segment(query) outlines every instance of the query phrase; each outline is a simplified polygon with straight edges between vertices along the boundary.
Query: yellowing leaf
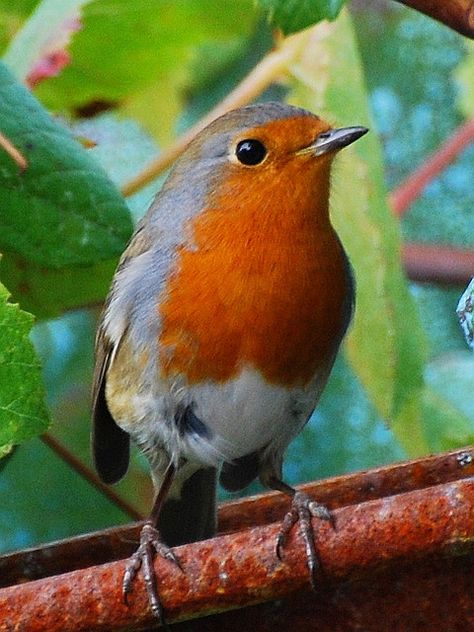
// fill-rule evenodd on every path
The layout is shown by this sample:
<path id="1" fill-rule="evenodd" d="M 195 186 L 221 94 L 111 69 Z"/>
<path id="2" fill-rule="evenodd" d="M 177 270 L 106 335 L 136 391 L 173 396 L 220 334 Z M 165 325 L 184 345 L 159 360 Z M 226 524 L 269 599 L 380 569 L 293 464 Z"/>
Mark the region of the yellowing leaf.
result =
<path id="1" fill-rule="evenodd" d="M 423 385 L 422 373 L 426 357 L 426 343 L 414 302 L 409 293 L 400 262 L 400 237 L 399 228 L 387 205 L 380 145 L 371 120 L 359 54 L 348 13 L 343 11 L 337 22 L 320 24 L 297 36 L 307 39 L 300 55 L 293 60 L 290 101 L 318 113 L 337 126 L 364 125 L 372 129 L 368 135 L 343 152 L 336 160 L 333 183 L 332 209 L 333 221 L 354 267 L 357 285 L 356 316 L 347 342 L 347 353 L 350 362 L 382 417 L 394 421 L 393 430 L 409 454 L 418 454 L 428 451 L 423 429 L 420 395 Z"/>

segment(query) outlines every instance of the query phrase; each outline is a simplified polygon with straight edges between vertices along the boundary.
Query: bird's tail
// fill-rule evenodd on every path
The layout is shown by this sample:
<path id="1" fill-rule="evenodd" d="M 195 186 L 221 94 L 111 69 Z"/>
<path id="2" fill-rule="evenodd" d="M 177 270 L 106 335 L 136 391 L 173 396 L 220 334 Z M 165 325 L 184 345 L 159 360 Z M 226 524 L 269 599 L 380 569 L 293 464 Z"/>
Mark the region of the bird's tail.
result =
<path id="1" fill-rule="evenodd" d="M 158 529 L 163 540 L 167 545 L 174 546 L 205 539 L 215 535 L 217 522 L 216 503 L 217 471 L 212 467 L 198 470 L 182 484 L 180 499 L 171 498 L 166 501 L 161 511 L 158 522 Z"/>

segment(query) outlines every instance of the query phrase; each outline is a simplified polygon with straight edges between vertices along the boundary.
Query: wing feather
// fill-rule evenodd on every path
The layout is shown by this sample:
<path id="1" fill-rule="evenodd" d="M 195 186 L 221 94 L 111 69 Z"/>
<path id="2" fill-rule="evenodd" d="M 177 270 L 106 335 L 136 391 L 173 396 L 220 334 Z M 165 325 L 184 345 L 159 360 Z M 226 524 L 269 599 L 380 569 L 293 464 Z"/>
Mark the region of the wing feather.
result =
<path id="1" fill-rule="evenodd" d="M 93 381 L 92 400 L 92 450 L 94 463 L 100 478 L 103 482 L 108 484 L 117 482 L 124 476 L 128 468 L 130 448 L 130 436 L 117 425 L 108 408 L 105 393 L 107 371 L 114 352 L 114 348 L 103 332 L 103 327 L 99 327 L 96 342 L 96 363 Z"/>

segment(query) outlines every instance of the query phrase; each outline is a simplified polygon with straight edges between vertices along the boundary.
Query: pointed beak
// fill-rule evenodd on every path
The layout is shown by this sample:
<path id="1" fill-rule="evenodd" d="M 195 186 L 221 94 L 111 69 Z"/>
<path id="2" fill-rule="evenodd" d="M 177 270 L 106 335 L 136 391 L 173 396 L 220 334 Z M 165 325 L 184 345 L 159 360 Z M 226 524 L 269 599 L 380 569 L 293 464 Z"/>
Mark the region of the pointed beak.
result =
<path id="1" fill-rule="evenodd" d="M 367 128 L 358 126 L 334 129 L 329 130 L 318 135 L 312 144 L 296 153 L 300 154 L 312 154 L 315 156 L 336 152 L 354 142 L 369 131 Z"/>

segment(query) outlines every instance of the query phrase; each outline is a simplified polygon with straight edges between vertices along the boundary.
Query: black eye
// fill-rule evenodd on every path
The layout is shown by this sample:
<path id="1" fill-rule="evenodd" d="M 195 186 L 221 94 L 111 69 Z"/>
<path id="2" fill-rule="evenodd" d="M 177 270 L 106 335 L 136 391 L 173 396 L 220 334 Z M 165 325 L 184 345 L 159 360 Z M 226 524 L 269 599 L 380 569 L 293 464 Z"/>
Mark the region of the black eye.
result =
<path id="1" fill-rule="evenodd" d="M 267 151 L 263 143 L 258 140 L 252 139 L 246 139 L 238 142 L 235 152 L 236 157 L 242 164 L 252 166 L 259 164 L 263 161 L 267 153 Z"/>

